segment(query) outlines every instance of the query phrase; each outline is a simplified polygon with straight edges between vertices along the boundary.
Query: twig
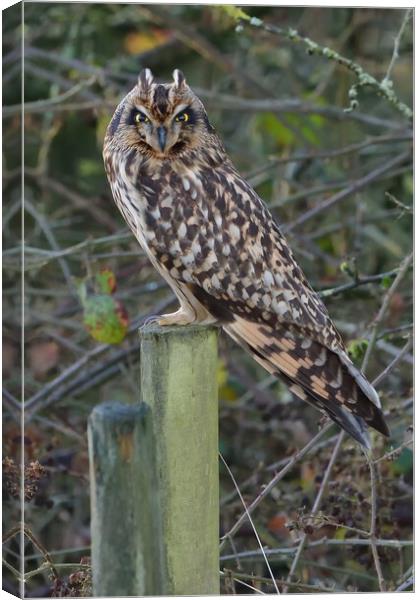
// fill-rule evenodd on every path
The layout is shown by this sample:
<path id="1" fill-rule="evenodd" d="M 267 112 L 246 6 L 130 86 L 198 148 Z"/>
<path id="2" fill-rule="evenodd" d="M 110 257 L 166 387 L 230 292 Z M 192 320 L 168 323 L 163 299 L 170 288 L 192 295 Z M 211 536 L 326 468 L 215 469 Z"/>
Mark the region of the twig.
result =
<path id="1" fill-rule="evenodd" d="M 227 574 L 221 573 L 221 576 L 229 577 L 232 581 L 239 583 L 245 587 L 252 590 L 258 594 L 262 595 L 266 595 L 266 594 L 257 588 L 254 587 L 242 580 L 237 577 L 233 576 L 229 576 L 229 574 Z M 270 581 L 272 580 L 267 580 Z"/>
<path id="2" fill-rule="evenodd" d="M 58 573 L 52 560 L 50 555 L 46 549 L 36 537 L 29 527 L 26 524 L 22 523 L 10 529 L 10 530 L 3 535 L 2 542 L 3 544 L 16 535 L 21 533 L 23 531 L 24 535 L 31 540 L 32 544 L 39 550 L 52 573 L 55 578 L 58 578 Z"/>
<path id="3" fill-rule="evenodd" d="M 395 205 L 401 209 L 400 216 L 405 213 L 409 213 L 409 214 L 413 215 L 414 211 L 412 206 L 408 206 L 399 201 L 394 195 L 387 191 L 386 190 L 385 195 L 385 196 L 391 200 Z"/>
<path id="4" fill-rule="evenodd" d="M 2 559 L 3 565 L 11 571 L 18 581 L 20 581 L 22 578 L 21 573 L 14 567 L 3 557 Z"/>
<path id="5" fill-rule="evenodd" d="M 264 549 L 250 514 L 245 502 L 234 477 L 230 469 L 221 453 L 219 451 L 219 456 L 228 472 L 231 478 L 240 499 L 252 528 L 256 537 L 258 544 L 265 559 L 266 565 L 277 594 L 280 594 L 280 592 L 273 574 L 269 563 L 264 552 Z"/>
<path id="6" fill-rule="evenodd" d="M 222 577 L 233 577 L 234 579 L 242 584 L 243 582 L 235 578 L 240 578 L 243 580 L 249 580 L 256 581 L 264 583 L 271 583 L 271 579 L 264 577 L 238 572 L 234 572 L 228 569 L 224 569 L 224 571 L 220 573 Z M 302 583 L 297 582 L 288 584 L 292 587 L 313 592 L 323 592 L 338 593 L 341 591 L 334 588 L 331 588 L 320 585 L 313 585 Z M 283 585 L 285 582 L 285 580 L 276 578 L 277 584 Z"/>
<path id="7" fill-rule="evenodd" d="M 344 57 L 337 52 L 327 47 L 322 46 L 315 42 L 310 38 L 301 36 L 297 31 L 291 28 L 287 29 L 283 29 L 271 24 L 266 24 L 260 19 L 254 17 L 250 17 L 244 12 L 240 20 L 242 25 L 250 26 L 258 29 L 262 29 L 267 32 L 285 37 L 291 41 L 305 45 L 309 54 L 315 54 L 326 58 L 332 60 L 345 67 L 356 75 L 357 79 L 357 83 L 352 85 L 349 91 L 350 108 L 346 110 L 353 110 L 358 107 L 357 94 L 359 88 L 370 86 L 380 95 L 383 97 L 408 119 L 412 119 L 413 112 L 405 103 L 401 102 L 387 80 L 380 82 L 367 72 L 357 63 Z"/>
<path id="8" fill-rule="evenodd" d="M 393 52 L 385 77 L 382 81 L 382 85 L 392 87 L 392 82 L 390 78 L 391 77 L 391 73 L 394 67 L 395 63 L 399 56 L 399 49 L 402 37 L 404 33 L 406 27 L 409 21 L 412 17 L 413 9 L 408 9 L 405 13 L 400 29 L 394 41 L 394 45 Z"/>
<path id="9" fill-rule="evenodd" d="M 332 453 L 317 495 L 311 510 L 312 513 L 316 513 L 320 506 L 331 472 L 333 466 L 338 455 L 339 450 L 344 438 L 345 434 L 344 430 L 342 430 L 339 435 L 335 446 Z M 298 565 L 301 555 L 306 544 L 308 534 L 304 533 L 301 539 L 288 574 L 286 586 L 283 588 L 282 593 L 287 593 L 288 589 L 288 584 L 292 579 Z"/>
<path id="10" fill-rule="evenodd" d="M 353 228 L 358 227 L 360 221 L 353 217 L 345 219 L 344 220 L 341 215 L 340 221 L 323 226 L 318 227 L 312 231 L 305 234 L 305 238 L 311 240 L 315 240 L 330 234 L 341 231 L 346 228 Z M 397 209 L 384 209 L 386 210 L 376 212 L 365 216 L 364 221 L 365 224 L 387 221 L 400 214 Z"/>
<path id="11" fill-rule="evenodd" d="M 223 535 L 220 547 L 222 549 L 228 538 L 234 535 L 242 525 L 249 513 L 250 515 L 260 503 L 271 491 L 277 484 L 295 465 L 298 461 L 306 455 L 309 451 L 324 435 L 328 431 L 332 428 L 332 423 L 328 423 L 299 451 L 293 456 L 281 471 L 274 476 L 268 484 L 264 487 L 260 493 L 248 507 L 246 512 L 244 512 L 241 516 L 226 534 Z"/>
<path id="12" fill-rule="evenodd" d="M 75 563 L 65 563 L 57 564 L 54 565 L 56 569 L 72 569 L 80 571 L 81 570 L 91 570 L 91 564 Z M 41 564 L 38 568 L 28 572 L 24 574 L 24 579 L 25 581 L 37 575 L 50 568 L 50 566 L 47 562 L 47 564 Z"/>
<path id="13" fill-rule="evenodd" d="M 383 319 L 388 309 L 390 301 L 394 293 L 407 271 L 411 263 L 413 254 L 409 254 L 402 262 L 399 268 L 399 271 L 393 283 L 388 290 L 384 297 L 379 311 L 372 325 L 372 333 L 363 360 L 361 371 L 365 372 L 370 359 L 371 354 L 375 346 L 377 338 L 379 326 Z M 379 587 L 380 591 L 385 591 L 386 588 L 377 548 L 376 529 L 377 496 L 376 489 L 376 475 L 375 466 L 368 452 L 364 450 L 365 456 L 369 466 L 371 483 L 371 519 L 370 540 L 373 558 L 377 574 Z"/>
<path id="14" fill-rule="evenodd" d="M 25 70 L 27 74 L 33 76 L 38 79 L 49 81 L 68 91 L 74 89 L 74 84 L 68 79 L 54 73 L 51 69 L 47 69 L 34 64 L 26 60 L 25 63 Z M 87 86 L 83 86 L 77 90 L 81 97 L 87 100 L 97 100 L 98 96 L 86 89 L 83 89 Z M 45 108 L 41 111 L 44 112 Z M 15 105 L 16 108 L 19 105 Z M 25 111 L 25 105 L 24 107 L 24 113 Z"/>
<path id="15" fill-rule="evenodd" d="M 304 188 L 295 193 L 271 202 L 269 205 L 270 209 L 282 207 L 288 204 L 295 203 L 300 200 L 307 200 L 312 196 L 319 195 L 334 190 L 341 190 L 349 188 L 353 184 L 354 180 L 350 179 L 348 180 L 342 180 L 334 181 L 319 185 L 316 185 L 310 188 Z M 380 176 L 377 181 L 380 181 L 393 178 L 401 174 L 406 172 L 410 169 L 409 165 L 388 171 Z M 256 182 L 251 180 L 250 183 L 255 186 L 262 182 Z M 284 178 L 286 182 L 288 179 Z"/>
<path id="16" fill-rule="evenodd" d="M 36 209 L 30 200 L 26 197 L 25 202 L 25 209 L 35 220 L 44 234 L 54 252 L 62 252 L 47 221 Z M 75 296 L 77 296 L 77 291 L 69 268 L 63 256 L 59 256 L 58 260 L 64 276 L 71 293 Z"/>
<path id="17" fill-rule="evenodd" d="M 132 234 L 127 232 L 101 238 L 93 239 L 89 238 L 79 243 L 61 250 L 59 251 L 50 251 L 39 248 L 34 248 L 30 246 L 25 246 L 25 252 L 26 256 L 25 265 L 25 270 L 28 270 L 32 268 L 39 268 L 46 265 L 51 260 L 59 259 L 60 257 L 67 256 L 78 253 L 87 248 L 97 245 L 111 243 L 124 240 L 132 237 Z M 27 255 L 34 255 L 43 256 L 44 258 L 37 261 L 28 261 Z M 6 252 L 6 255 L 13 255 L 19 253 L 20 249 L 18 248 L 13 248 Z M 142 251 L 139 247 L 139 256 L 142 256 Z"/>
<path id="18" fill-rule="evenodd" d="M 333 444 L 336 440 L 339 434 L 337 434 L 327 438 L 327 439 L 321 441 L 316 444 L 311 448 L 310 453 L 311 454 L 321 449 L 329 446 Z M 286 464 L 287 464 L 290 459 L 289 458 L 285 458 L 268 465 L 264 470 L 271 471 L 276 470 Z"/>
<path id="19" fill-rule="evenodd" d="M 339 121 L 351 120 L 369 126 L 395 130 L 401 130 L 402 124 L 391 120 L 387 120 L 357 112 L 345 113 L 339 108 L 332 106 L 321 106 L 301 101 L 297 99 L 281 100 L 254 100 L 228 95 L 220 95 L 216 97 L 212 91 L 200 88 L 195 88 L 198 95 L 208 102 L 209 107 L 224 110 L 270 112 L 282 112 L 307 115 L 312 114 Z M 25 114 L 43 112 L 47 109 L 52 112 L 79 111 L 93 109 L 114 109 L 118 103 L 118 97 L 114 100 L 107 100 L 101 99 L 50 105 L 48 100 L 44 100 L 45 106 L 27 111 L 25 107 Z"/>
<path id="20" fill-rule="evenodd" d="M 39 180 L 40 185 L 71 201 L 75 207 L 90 213 L 94 219 L 108 228 L 113 232 L 115 232 L 117 224 L 116 220 L 108 215 L 108 213 L 99 206 L 95 206 L 95 198 L 87 198 L 65 186 L 60 182 L 45 176 L 42 176 Z M 29 169 L 25 169 L 25 174 L 37 178 L 37 173 Z"/>
<path id="21" fill-rule="evenodd" d="M 29 106 L 26 104 L 23 105 L 25 114 L 35 114 L 47 112 L 54 112 L 79 111 L 91 109 L 99 109 L 101 108 L 110 110 L 116 107 L 117 102 L 101 99 L 95 100 L 75 101 L 71 103 L 63 103 L 55 102 L 54 99 L 45 99 L 33 103 Z M 3 113 L 6 118 L 20 113 L 22 105 L 12 105 L 7 107 L 7 112 Z"/>
<path id="22" fill-rule="evenodd" d="M 363 449 L 369 466 L 371 486 L 371 522 L 369 539 L 370 538 L 372 554 L 378 579 L 379 588 L 381 592 L 385 592 L 386 588 L 376 542 L 376 528 L 377 506 L 377 477 L 375 465 L 371 457 L 367 451 Z"/>
<path id="23" fill-rule="evenodd" d="M 394 277 L 398 274 L 398 269 L 393 269 L 393 270 L 386 272 L 368 276 L 362 277 L 359 276 L 355 281 L 332 288 L 323 289 L 318 291 L 318 295 L 323 298 L 328 298 L 339 294 L 345 291 L 348 291 L 356 288 L 370 283 L 374 283 L 382 280 L 387 277 Z"/>
<path id="24" fill-rule="evenodd" d="M 398 356 L 400 352 L 399 348 L 398 348 L 382 339 L 379 338 L 382 337 L 378 335 L 376 346 L 381 350 L 394 357 Z M 414 363 L 413 354 L 407 353 L 400 358 L 407 364 L 413 365 Z"/>
<path id="25" fill-rule="evenodd" d="M 413 439 L 411 439 L 403 443 L 397 448 L 396 448 L 377 459 L 373 462 L 376 464 L 385 460 L 389 460 L 391 458 L 395 455 L 400 453 L 403 449 L 413 444 Z"/>
<path id="26" fill-rule="evenodd" d="M 302 524 L 308 523 L 312 524 L 318 528 L 326 525 L 336 527 L 337 529 L 341 529 L 355 533 L 359 535 L 368 537 L 370 532 L 354 527 L 348 526 L 342 523 L 339 523 L 333 519 L 333 517 L 322 513 L 310 513 L 298 518 Z"/>
<path id="27" fill-rule="evenodd" d="M 52 550 L 49 552 L 50 556 L 58 556 L 76 553 L 83 553 L 90 554 L 91 550 L 91 545 L 87 546 L 82 546 L 73 548 L 69 548 L 57 550 Z M 26 560 L 30 560 L 37 559 L 43 556 L 42 554 L 32 553 L 34 554 L 29 554 L 25 555 Z"/>
<path id="28" fill-rule="evenodd" d="M 371 334 L 366 352 L 364 358 L 364 364 L 368 363 L 377 339 L 379 326 L 383 320 L 388 309 L 392 297 L 397 288 L 404 277 L 410 266 L 413 258 L 413 253 L 409 253 L 401 263 L 394 281 L 385 295 L 380 309 L 371 326 Z"/>
<path id="29" fill-rule="evenodd" d="M 359 191 L 376 180 L 382 175 L 397 165 L 405 161 L 410 155 L 407 151 L 384 163 L 366 175 L 359 179 L 354 181 L 350 186 L 341 191 L 307 211 L 295 220 L 282 229 L 286 232 L 290 231 L 301 225 L 321 212 L 332 207 L 339 202 Z"/>
<path id="30" fill-rule="evenodd" d="M 395 143 L 401 141 L 411 141 L 413 137 L 411 132 L 402 132 L 401 134 L 377 136 L 368 138 L 360 142 L 354 143 L 344 147 L 331 150 L 322 151 L 317 153 L 313 152 L 309 153 L 300 154 L 282 158 L 274 158 L 270 163 L 247 175 L 247 179 L 254 177 L 266 171 L 276 167 L 282 164 L 287 164 L 295 162 L 314 161 L 322 159 L 331 159 L 338 158 L 344 155 L 350 154 L 376 145 Z"/>
<path id="31" fill-rule="evenodd" d="M 399 585 L 395 591 L 398 592 L 405 591 L 408 587 L 413 586 L 414 582 L 414 575 L 411 575 L 407 580 L 400 585 Z"/>
<path id="32" fill-rule="evenodd" d="M 413 344 L 413 340 L 411 337 L 401 350 L 387 366 L 373 381 L 372 384 L 375 387 L 379 385 L 388 375 L 391 371 L 406 354 L 411 348 Z"/>
<path id="33" fill-rule="evenodd" d="M 307 543 L 306 548 L 309 549 L 324 546 L 338 547 L 343 546 L 371 546 L 371 539 L 353 538 L 338 539 L 330 538 L 322 538 L 322 539 Z M 414 542 L 411 540 L 396 540 L 377 538 L 375 544 L 379 547 L 401 548 L 406 547 L 412 547 Z M 243 559 L 249 559 L 262 558 L 261 551 L 244 551 L 237 554 L 223 555 L 220 558 L 221 561 L 233 560 L 238 558 Z M 291 547 L 270 549 L 265 549 L 265 554 L 269 557 L 279 555 L 286 555 L 295 554 L 298 547 L 292 545 Z"/>
<path id="34" fill-rule="evenodd" d="M 172 29 L 174 36 L 178 38 L 182 43 L 196 52 L 206 60 L 217 65 L 222 72 L 226 72 L 239 83 L 255 90 L 265 95 L 270 94 L 270 90 L 266 89 L 258 80 L 252 77 L 246 69 L 239 68 L 231 58 L 220 50 L 218 46 L 212 43 L 209 38 L 199 33 L 196 27 L 188 24 L 185 19 L 178 18 L 172 13 L 166 10 L 162 10 L 156 5 L 152 8 L 143 5 L 140 10 L 151 21 Z"/>
<path id="35" fill-rule="evenodd" d="M 19 414 L 22 409 L 22 405 L 21 404 L 7 389 L 3 387 L 2 392 L 3 398 L 6 404 L 8 404 L 9 408 Z"/>

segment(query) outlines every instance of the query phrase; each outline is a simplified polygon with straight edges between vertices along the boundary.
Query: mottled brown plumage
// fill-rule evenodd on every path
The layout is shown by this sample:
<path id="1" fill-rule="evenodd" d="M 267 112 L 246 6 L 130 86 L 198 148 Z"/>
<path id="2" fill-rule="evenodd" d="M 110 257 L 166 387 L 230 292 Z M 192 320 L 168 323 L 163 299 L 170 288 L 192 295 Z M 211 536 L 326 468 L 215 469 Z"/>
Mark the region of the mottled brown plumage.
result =
<path id="1" fill-rule="evenodd" d="M 202 103 L 187 85 L 181 71 L 175 70 L 173 84 L 158 84 L 146 68 L 140 75 L 138 83 L 117 108 L 107 130 L 104 147 L 104 163 L 116 204 L 153 264 L 173 289 L 181 304 L 176 313 L 158 318 L 159 325 L 219 322 L 230 336 L 249 351 L 260 364 L 287 383 L 294 394 L 330 416 L 363 445 L 369 445 L 364 423 L 389 436 L 376 391 L 352 363 L 323 303 L 307 282 L 278 226 L 262 201 L 234 167 L 209 121 Z"/>

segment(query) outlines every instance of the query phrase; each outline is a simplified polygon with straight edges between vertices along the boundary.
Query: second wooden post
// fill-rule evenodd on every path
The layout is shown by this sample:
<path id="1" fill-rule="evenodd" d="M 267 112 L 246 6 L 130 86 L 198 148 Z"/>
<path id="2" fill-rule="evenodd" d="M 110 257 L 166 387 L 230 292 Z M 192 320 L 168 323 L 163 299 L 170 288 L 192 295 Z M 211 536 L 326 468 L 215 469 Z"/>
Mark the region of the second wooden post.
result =
<path id="1" fill-rule="evenodd" d="M 152 416 L 155 464 L 158 492 L 155 509 L 158 513 L 160 524 L 160 540 L 161 588 L 160 593 L 166 595 L 188 595 L 219 594 L 219 510 L 217 358 L 217 329 L 213 327 L 192 326 L 159 328 L 150 326 L 140 331 L 141 349 L 141 387 L 142 401 L 150 406 Z"/>

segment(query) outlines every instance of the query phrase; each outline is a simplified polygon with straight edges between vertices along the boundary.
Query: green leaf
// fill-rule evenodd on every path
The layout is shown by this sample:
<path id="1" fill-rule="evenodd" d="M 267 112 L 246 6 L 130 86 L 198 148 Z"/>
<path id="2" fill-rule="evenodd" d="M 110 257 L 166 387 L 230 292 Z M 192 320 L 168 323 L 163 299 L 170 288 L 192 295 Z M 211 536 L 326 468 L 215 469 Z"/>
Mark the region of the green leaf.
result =
<path id="1" fill-rule="evenodd" d="M 220 5 L 219 8 L 223 11 L 236 22 L 240 20 L 244 20 L 248 21 L 252 18 L 240 8 L 233 5 Z"/>
<path id="2" fill-rule="evenodd" d="M 116 279 L 115 275 L 111 269 L 107 268 L 103 268 L 100 272 L 96 274 L 95 279 L 98 286 L 99 291 L 104 294 L 111 294 L 115 292 L 116 288 Z"/>
<path id="3" fill-rule="evenodd" d="M 381 281 L 381 287 L 384 289 L 388 289 L 390 286 L 392 282 L 392 278 L 388 275 L 389 276 L 384 276 Z"/>
<path id="4" fill-rule="evenodd" d="M 97 341 L 110 344 L 117 344 L 121 343 L 127 334 L 128 324 L 128 315 L 122 303 L 109 295 L 94 294 L 85 300 L 84 307 L 83 321 L 86 328 L 92 337 Z"/>
<path id="5" fill-rule="evenodd" d="M 273 113 L 260 114 L 256 119 L 256 123 L 257 129 L 268 135 L 280 146 L 290 146 L 295 140 L 295 135 L 289 128 L 285 127 Z"/>
<path id="6" fill-rule="evenodd" d="M 352 359 L 357 360 L 362 359 L 364 355 L 368 346 L 368 339 L 361 338 L 350 341 L 347 346 L 347 350 L 350 355 Z"/>

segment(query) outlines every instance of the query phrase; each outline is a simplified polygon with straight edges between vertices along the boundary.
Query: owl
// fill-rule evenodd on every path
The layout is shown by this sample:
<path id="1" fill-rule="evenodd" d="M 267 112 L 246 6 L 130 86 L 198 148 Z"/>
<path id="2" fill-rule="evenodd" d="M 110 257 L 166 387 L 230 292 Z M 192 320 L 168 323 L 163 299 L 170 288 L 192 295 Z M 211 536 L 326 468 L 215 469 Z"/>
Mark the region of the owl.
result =
<path id="1" fill-rule="evenodd" d="M 203 104 L 187 84 L 182 71 L 175 69 L 172 83 L 159 84 L 148 68 L 140 72 L 137 84 L 119 104 L 107 128 L 103 152 L 105 168 L 115 202 L 133 233 L 154 266 L 176 294 L 180 304 L 178 311 L 155 318 L 159 325 L 218 324 L 264 368 L 287 384 L 294 396 L 311 404 L 336 422 L 362 445 L 369 447 L 367 424 L 386 436 L 390 435 L 376 391 L 350 359 L 341 338 L 320 298 L 308 283 L 277 223 L 262 200 L 235 168 L 209 120 Z"/>

